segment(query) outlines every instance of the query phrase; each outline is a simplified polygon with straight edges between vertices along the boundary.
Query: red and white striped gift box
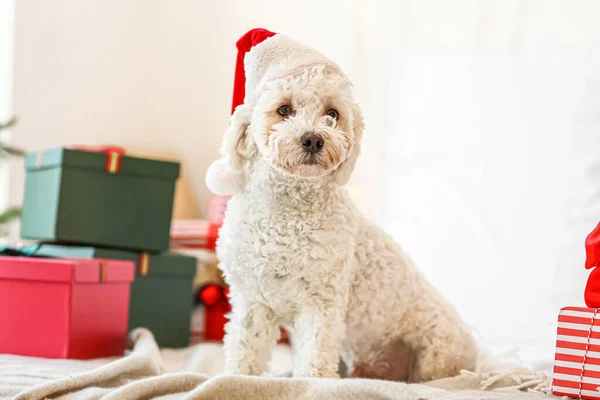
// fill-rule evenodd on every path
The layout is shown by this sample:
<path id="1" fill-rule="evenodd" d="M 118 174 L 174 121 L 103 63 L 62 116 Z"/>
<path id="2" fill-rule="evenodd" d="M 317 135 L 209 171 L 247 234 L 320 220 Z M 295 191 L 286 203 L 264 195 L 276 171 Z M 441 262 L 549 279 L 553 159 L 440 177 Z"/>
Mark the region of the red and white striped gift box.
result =
<path id="1" fill-rule="evenodd" d="M 567 396 L 572 398 L 589 399 L 600 399 L 600 309 L 577 307 L 564 307 L 559 313 L 552 391 L 555 396 Z"/>
<path id="2" fill-rule="evenodd" d="M 170 236 L 172 249 L 195 248 L 199 248 L 211 250 L 215 250 L 218 233 L 221 224 L 204 220 L 173 220 L 171 224 L 171 231 Z"/>

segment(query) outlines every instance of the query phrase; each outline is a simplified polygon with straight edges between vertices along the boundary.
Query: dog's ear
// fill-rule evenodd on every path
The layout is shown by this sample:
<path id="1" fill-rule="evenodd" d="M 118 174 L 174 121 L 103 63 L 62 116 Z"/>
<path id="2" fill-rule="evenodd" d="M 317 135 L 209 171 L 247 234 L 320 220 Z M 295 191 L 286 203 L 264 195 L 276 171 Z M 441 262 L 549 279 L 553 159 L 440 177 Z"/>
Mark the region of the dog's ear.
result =
<path id="1" fill-rule="evenodd" d="M 212 163 L 207 172 L 205 179 L 207 185 L 212 192 L 217 195 L 231 195 L 244 191 L 247 182 L 246 178 L 247 168 L 247 164 L 252 157 L 256 150 L 251 138 L 247 132 L 250 124 L 251 112 L 250 108 L 244 104 L 237 107 L 235 111 L 231 117 L 229 126 L 223 138 L 221 149 L 221 159 Z"/>
<path id="2" fill-rule="evenodd" d="M 249 106 L 242 104 L 235 109 L 235 111 L 231 117 L 229 126 L 223 138 L 222 146 L 220 150 L 222 158 L 226 161 L 226 165 L 231 171 L 238 172 L 243 171 L 246 163 L 252 156 L 252 144 L 247 132 L 250 124 L 251 114 L 251 110 Z"/>
<path id="3" fill-rule="evenodd" d="M 348 181 L 353 170 L 360 153 L 361 143 L 364 127 L 364 119 L 362 113 L 358 104 L 354 104 L 352 110 L 353 120 L 354 145 L 350 155 L 337 169 L 334 173 L 335 182 L 341 185 L 345 185 Z"/>

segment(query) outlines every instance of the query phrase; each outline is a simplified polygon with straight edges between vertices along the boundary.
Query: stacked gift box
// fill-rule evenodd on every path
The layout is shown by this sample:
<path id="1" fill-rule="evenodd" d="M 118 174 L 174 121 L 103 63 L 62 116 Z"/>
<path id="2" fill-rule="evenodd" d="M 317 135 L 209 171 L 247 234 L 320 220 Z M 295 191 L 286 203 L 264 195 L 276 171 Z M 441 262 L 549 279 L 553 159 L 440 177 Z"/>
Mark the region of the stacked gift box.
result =
<path id="1" fill-rule="evenodd" d="M 197 262 L 194 257 L 169 252 L 171 224 L 175 187 L 180 167 L 178 163 L 126 156 L 120 147 L 101 148 L 57 148 L 27 154 L 25 161 L 26 176 L 21 225 L 21 237 L 39 241 L 37 245 L 16 249 L 4 249 L 0 258 L 0 325 L 12 328 L 0 330 L 0 352 L 43 357 L 94 358 L 123 355 L 129 330 L 139 327 L 150 329 L 160 347 L 183 347 L 188 346 Z"/>
<path id="2" fill-rule="evenodd" d="M 206 219 L 196 219 L 174 220 L 171 226 L 171 248 L 184 252 L 191 252 L 199 250 L 212 253 L 214 262 L 206 262 L 200 270 L 195 282 L 195 306 L 192 321 L 192 327 L 191 338 L 193 344 L 203 341 L 221 341 L 224 336 L 224 328 L 227 321 L 227 315 L 231 309 L 227 296 L 228 289 L 218 268 L 216 256 L 214 256 L 219 229 L 222 224 L 229 196 L 216 196 L 211 199 Z"/>
<path id="3" fill-rule="evenodd" d="M 582 399 L 600 399 L 600 268 L 600 223 L 587 238 L 585 243 L 586 253 L 586 269 L 592 269 L 584 293 L 584 297 L 587 307 L 564 307 L 559 312 L 552 392 L 557 396 L 564 396 Z"/>

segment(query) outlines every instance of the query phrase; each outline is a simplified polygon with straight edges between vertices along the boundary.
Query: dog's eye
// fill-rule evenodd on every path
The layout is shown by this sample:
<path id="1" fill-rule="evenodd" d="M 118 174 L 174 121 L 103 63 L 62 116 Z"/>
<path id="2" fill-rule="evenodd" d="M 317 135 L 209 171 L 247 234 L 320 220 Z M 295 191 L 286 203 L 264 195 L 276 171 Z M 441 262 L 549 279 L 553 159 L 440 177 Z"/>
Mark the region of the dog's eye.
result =
<path id="1" fill-rule="evenodd" d="M 277 110 L 278 114 L 285 117 L 290 115 L 292 111 L 292 108 L 288 105 L 281 105 Z"/>
<path id="2" fill-rule="evenodd" d="M 338 111 L 334 109 L 331 109 L 327 111 L 327 115 L 334 119 L 334 120 L 338 120 L 339 119 L 339 115 Z"/>

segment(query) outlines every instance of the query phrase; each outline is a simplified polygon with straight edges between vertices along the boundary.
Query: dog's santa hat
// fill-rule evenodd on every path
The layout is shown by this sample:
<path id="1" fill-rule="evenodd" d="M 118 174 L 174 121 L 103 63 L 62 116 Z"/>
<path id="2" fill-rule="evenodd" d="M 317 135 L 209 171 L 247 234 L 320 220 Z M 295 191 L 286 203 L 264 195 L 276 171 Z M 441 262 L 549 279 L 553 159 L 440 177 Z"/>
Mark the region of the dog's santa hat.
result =
<path id="1" fill-rule="evenodd" d="M 216 195 L 229 195 L 242 191 L 245 183 L 239 162 L 232 159 L 227 150 L 232 145 L 238 145 L 236 140 L 234 144 L 227 136 L 240 138 L 243 132 L 231 136 L 229 132 L 239 127 L 245 128 L 251 112 L 267 83 L 276 79 L 287 76 L 294 76 L 301 72 L 308 67 L 322 66 L 331 72 L 345 76 L 338 65 L 314 49 L 283 35 L 259 28 L 250 30 L 237 41 L 236 46 L 238 50 L 235 72 L 232 107 L 232 116 L 229 130 L 226 134 L 221 152 L 223 158 L 213 163 L 207 172 L 206 179 L 207 186 Z"/>
<path id="2" fill-rule="evenodd" d="M 339 74 L 343 74 L 339 66 L 314 49 L 283 35 L 274 33 L 261 28 L 251 30 L 239 39 L 236 44 L 238 51 L 235 74 L 233 95 L 232 114 L 240 104 L 254 105 L 262 92 L 267 82 L 286 76 L 293 76 L 307 67 L 321 65 Z"/>

